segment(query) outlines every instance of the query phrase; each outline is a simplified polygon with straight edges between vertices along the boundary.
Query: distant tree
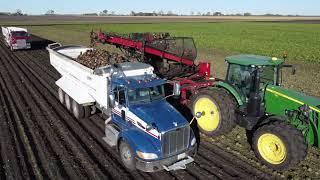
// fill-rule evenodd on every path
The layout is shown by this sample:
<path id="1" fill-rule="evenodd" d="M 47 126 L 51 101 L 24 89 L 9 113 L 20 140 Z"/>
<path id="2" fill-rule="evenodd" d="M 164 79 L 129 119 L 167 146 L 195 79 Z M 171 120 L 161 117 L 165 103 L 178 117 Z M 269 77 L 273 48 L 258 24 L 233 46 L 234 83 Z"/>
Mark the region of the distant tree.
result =
<path id="1" fill-rule="evenodd" d="M 198 16 L 201 16 L 201 12 L 199 10 L 197 13 Z"/>
<path id="2" fill-rule="evenodd" d="M 45 14 L 46 15 L 54 15 L 55 13 L 55 11 L 51 9 L 52 10 L 48 10 Z"/>
<path id="3" fill-rule="evenodd" d="M 211 14 L 212 13 L 208 12 L 207 11 L 206 16 L 210 16 Z"/>
<path id="4" fill-rule="evenodd" d="M 172 16 L 173 14 L 173 13 L 170 9 L 167 13 L 168 16 Z"/>
<path id="5" fill-rule="evenodd" d="M 106 10 L 104 10 L 98 14 L 101 16 L 107 16 L 108 14 L 108 10 L 104 9 Z"/>
<path id="6" fill-rule="evenodd" d="M 12 14 L 15 16 L 23 16 L 22 10 L 18 9 L 15 11 L 16 12 Z"/>
<path id="7" fill-rule="evenodd" d="M 194 12 L 192 10 L 190 14 L 192 16 L 194 16 Z"/>
<path id="8" fill-rule="evenodd" d="M 132 16 L 136 16 L 136 13 L 133 11 L 131 11 L 130 15 Z"/>
<path id="9" fill-rule="evenodd" d="M 215 12 L 214 11 L 213 16 L 221 16 L 224 15 L 220 12 Z"/>
<path id="10" fill-rule="evenodd" d="M 153 11 L 152 15 L 153 13 L 153 16 L 157 16 L 158 15 L 156 11 Z"/>
<path id="11" fill-rule="evenodd" d="M 112 16 L 115 15 L 115 11 L 111 11 L 111 14 Z"/>
<path id="12" fill-rule="evenodd" d="M 251 16 L 251 13 L 247 12 L 242 15 L 246 16 Z"/>
<path id="13" fill-rule="evenodd" d="M 163 16 L 164 14 L 163 10 L 160 10 L 158 13 L 159 16 Z"/>

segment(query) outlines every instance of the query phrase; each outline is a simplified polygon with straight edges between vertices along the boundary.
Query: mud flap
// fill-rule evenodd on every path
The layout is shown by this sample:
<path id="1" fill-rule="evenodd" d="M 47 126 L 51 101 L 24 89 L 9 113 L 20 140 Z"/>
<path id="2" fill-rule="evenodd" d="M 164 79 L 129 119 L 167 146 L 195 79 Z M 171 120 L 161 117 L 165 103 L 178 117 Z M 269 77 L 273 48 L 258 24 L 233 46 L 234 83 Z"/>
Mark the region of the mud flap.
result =
<path id="1" fill-rule="evenodd" d="M 194 159 L 192 157 L 188 156 L 187 157 L 187 158 L 177 162 L 169 166 L 167 166 L 163 165 L 163 168 L 167 171 L 177 170 L 186 169 L 186 165 L 194 161 Z"/>

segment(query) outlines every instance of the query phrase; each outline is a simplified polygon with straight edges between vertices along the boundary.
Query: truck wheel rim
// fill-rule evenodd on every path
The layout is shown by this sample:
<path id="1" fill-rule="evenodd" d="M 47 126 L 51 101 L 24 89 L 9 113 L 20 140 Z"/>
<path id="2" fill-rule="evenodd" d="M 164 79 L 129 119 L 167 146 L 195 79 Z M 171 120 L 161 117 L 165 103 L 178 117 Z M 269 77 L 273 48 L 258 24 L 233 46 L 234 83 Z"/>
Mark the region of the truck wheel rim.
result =
<path id="1" fill-rule="evenodd" d="M 198 119 L 198 124 L 203 130 L 208 131 L 213 131 L 217 129 L 220 121 L 220 114 L 218 109 L 216 105 L 211 99 L 203 97 L 203 98 L 198 99 L 195 105 L 194 109 L 194 113 L 201 112 L 202 114 L 203 115 L 199 118 Z"/>
<path id="2" fill-rule="evenodd" d="M 285 145 L 281 139 L 277 136 L 273 134 L 268 133 L 260 136 L 258 140 L 258 148 L 259 152 L 263 159 L 265 159 L 268 163 L 275 164 L 280 164 L 284 162 L 286 158 L 287 154 L 286 148 Z"/>
<path id="3" fill-rule="evenodd" d="M 58 93 L 60 102 L 63 103 L 64 101 L 64 95 L 62 89 L 59 88 Z"/>
<path id="4" fill-rule="evenodd" d="M 77 105 L 76 102 L 73 101 L 72 107 L 74 116 L 77 118 L 79 118 L 79 110 Z"/>
<path id="5" fill-rule="evenodd" d="M 127 165 L 128 163 L 129 165 L 131 160 L 131 156 L 132 156 L 129 148 L 127 147 L 123 147 L 122 151 L 121 152 L 121 157 L 125 165 L 126 164 Z"/>
<path id="6" fill-rule="evenodd" d="M 66 107 L 69 111 L 71 107 L 70 99 L 68 95 L 66 93 L 65 97 L 65 101 Z"/>

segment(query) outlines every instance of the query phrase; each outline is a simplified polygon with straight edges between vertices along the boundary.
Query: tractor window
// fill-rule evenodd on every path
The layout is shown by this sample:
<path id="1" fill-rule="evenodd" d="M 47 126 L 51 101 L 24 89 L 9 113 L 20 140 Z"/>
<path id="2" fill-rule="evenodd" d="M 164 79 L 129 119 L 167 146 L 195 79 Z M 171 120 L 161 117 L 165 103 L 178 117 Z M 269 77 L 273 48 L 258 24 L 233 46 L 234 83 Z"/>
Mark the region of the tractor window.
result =
<path id="1" fill-rule="evenodd" d="M 275 68 L 272 66 L 266 66 L 262 68 L 261 76 L 261 80 L 260 78 L 262 84 L 265 85 L 270 84 L 274 84 L 275 82 Z"/>
<path id="2" fill-rule="evenodd" d="M 253 70 L 250 66 L 243 66 L 235 64 L 230 64 L 229 67 L 229 69 L 227 77 L 227 81 L 235 87 L 241 92 L 241 94 L 247 97 L 249 97 L 252 80 L 251 74 Z"/>

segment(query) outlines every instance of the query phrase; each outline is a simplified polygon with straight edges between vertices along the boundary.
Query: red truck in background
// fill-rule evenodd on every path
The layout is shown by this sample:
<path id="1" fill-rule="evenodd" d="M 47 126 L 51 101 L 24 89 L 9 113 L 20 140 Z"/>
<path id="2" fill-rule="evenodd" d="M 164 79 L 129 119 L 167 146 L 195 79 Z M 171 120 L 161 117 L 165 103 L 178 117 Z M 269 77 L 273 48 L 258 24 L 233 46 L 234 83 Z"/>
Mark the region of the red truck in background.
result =
<path id="1" fill-rule="evenodd" d="M 4 37 L 4 39 L 7 45 L 11 50 L 12 51 L 20 49 L 30 49 L 31 47 L 30 40 L 30 36 L 27 31 L 27 29 L 16 27 L 2 27 L 2 33 Z"/>

